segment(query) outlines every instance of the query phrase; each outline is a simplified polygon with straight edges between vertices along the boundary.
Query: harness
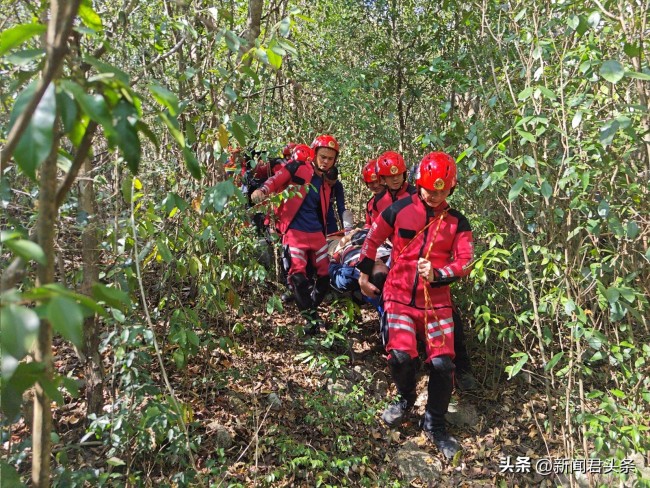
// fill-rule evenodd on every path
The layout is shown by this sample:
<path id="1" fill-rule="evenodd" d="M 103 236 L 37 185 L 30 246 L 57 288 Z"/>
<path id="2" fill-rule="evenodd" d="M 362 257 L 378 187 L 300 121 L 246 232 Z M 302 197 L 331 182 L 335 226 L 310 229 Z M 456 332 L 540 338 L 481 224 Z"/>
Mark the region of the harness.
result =
<path id="1" fill-rule="evenodd" d="M 432 304 L 429 290 L 430 286 L 427 280 L 424 287 L 425 309 L 425 334 L 428 344 L 433 348 L 443 348 L 446 343 L 446 335 L 440 323 L 440 320 Z M 428 260 L 433 244 L 436 239 L 442 222 L 448 213 L 449 209 L 447 208 L 441 212 L 437 218 L 435 217 L 430 221 L 410 240 L 406 244 L 400 251 L 395 260 L 395 264 L 409 245 L 413 242 L 433 224 L 437 222 L 435 232 L 424 256 L 424 258 Z M 429 310 L 433 315 L 434 321 L 437 323 L 441 333 L 442 338 L 442 342 L 439 346 L 433 343 L 433 339 L 429 339 L 429 335 L 426 327 L 429 323 Z"/>

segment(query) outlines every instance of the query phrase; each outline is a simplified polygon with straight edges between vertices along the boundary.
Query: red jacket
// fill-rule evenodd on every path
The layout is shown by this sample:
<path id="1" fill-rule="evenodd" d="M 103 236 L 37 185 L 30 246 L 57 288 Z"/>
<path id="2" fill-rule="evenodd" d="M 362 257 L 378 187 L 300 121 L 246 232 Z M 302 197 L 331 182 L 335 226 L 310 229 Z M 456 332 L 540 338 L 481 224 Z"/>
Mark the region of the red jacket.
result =
<path id="1" fill-rule="evenodd" d="M 374 201 L 375 196 L 373 195 L 374 196 L 370 198 L 366 204 L 366 217 L 365 221 L 364 228 L 369 228 L 372 224 L 373 207 Z"/>
<path id="2" fill-rule="evenodd" d="M 396 201 L 417 193 L 417 188 L 405 181 L 401 188 L 394 192 L 390 191 L 386 187 L 383 191 L 371 198 L 366 207 L 366 220 L 365 227 L 370 227 L 372 224 L 382 212 Z"/>
<path id="3" fill-rule="evenodd" d="M 282 202 L 277 210 L 276 214 L 279 220 L 277 224 L 278 231 L 284 235 L 298 212 L 299 212 L 307 192 L 308 188 L 314 174 L 314 169 L 311 164 L 307 164 L 295 162 L 291 162 L 282 167 L 275 175 L 271 177 L 259 188 L 267 194 L 280 193 L 291 185 L 293 189 L 298 191 L 298 194 L 287 199 Z M 329 207 L 330 195 L 330 187 L 325 183 L 324 178 L 320 188 L 320 206 L 321 214 L 319 218 L 323 227 L 323 233 L 325 234 L 325 224 L 327 211 Z"/>
<path id="4" fill-rule="evenodd" d="M 364 273 L 370 275 L 375 260 L 377 249 L 388 237 L 392 241 L 391 268 L 383 290 L 383 299 L 422 309 L 426 308 L 425 302 L 424 287 L 429 287 L 429 294 L 435 306 L 451 306 L 451 298 L 448 284 L 456 278 L 468 275 L 473 255 L 472 233 L 468 220 L 459 212 L 451 208 L 445 203 L 442 208 L 435 211 L 424 204 L 417 194 L 409 198 L 401 199 L 380 214 L 373 224 L 364 243 L 358 269 Z M 420 257 L 427 258 L 436 270 L 440 279 L 432 283 L 425 283 L 417 273 L 417 262 Z"/>

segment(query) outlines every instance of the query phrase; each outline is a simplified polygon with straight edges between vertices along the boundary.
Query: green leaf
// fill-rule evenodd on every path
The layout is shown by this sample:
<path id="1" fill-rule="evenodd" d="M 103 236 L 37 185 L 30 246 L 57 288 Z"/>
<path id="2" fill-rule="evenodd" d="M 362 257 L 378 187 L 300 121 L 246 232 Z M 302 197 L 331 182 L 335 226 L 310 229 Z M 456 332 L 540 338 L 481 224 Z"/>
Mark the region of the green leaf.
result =
<path id="1" fill-rule="evenodd" d="M 60 84 L 62 88 L 72 95 L 83 111 L 89 118 L 102 126 L 107 137 L 108 137 L 110 142 L 115 136 L 112 119 L 109 113 L 106 101 L 102 95 L 98 94 L 91 95 L 86 93 L 82 87 L 76 83 L 70 80 L 62 80 Z"/>
<path id="2" fill-rule="evenodd" d="M 235 192 L 235 187 L 232 180 L 226 180 L 206 190 L 206 195 L 201 205 L 205 208 L 211 208 L 217 212 L 221 212 L 231 196 L 233 196 Z"/>
<path id="3" fill-rule="evenodd" d="M 625 76 L 631 78 L 647 81 L 650 81 L 650 74 L 643 72 L 642 72 L 625 71 Z"/>
<path id="4" fill-rule="evenodd" d="M 521 128 L 516 128 L 516 131 L 521 135 L 523 139 L 529 142 L 534 143 L 536 142 L 536 139 L 534 135 L 529 132 L 519 129 Z"/>
<path id="5" fill-rule="evenodd" d="M 626 398 L 627 395 L 622 391 L 619 389 L 613 388 L 615 389 L 611 389 L 610 392 L 613 395 L 618 398 Z"/>
<path id="6" fill-rule="evenodd" d="M 236 139 L 241 147 L 245 147 L 246 145 L 246 135 L 242 128 L 241 127 L 237 122 L 233 121 L 231 125 L 231 131 L 233 135 Z"/>
<path id="7" fill-rule="evenodd" d="M 516 353 L 511 356 L 512 359 L 519 357 L 519 360 L 514 365 L 506 367 L 506 371 L 510 374 L 509 375 L 508 379 L 510 379 L 518 374 L 519 372 L 527 362 L 529 358 L 528 354 L 524 353 Z"/>
<path id="8" fill-rule="evenodd" d="M 289 35 L 291 22 L 289 17 L 284 17 L 286 18 L 282 19 L 278 25 L 278 31 L 281 36 L 286 37 Z"/>
<path id="9" fill-rule="evenodd" d="M 229 85 L 226 85 L 225 89 L 224 87 L 224 92 L 226 96 L 230 101 L 235 102 L 237 101 L 237 95 L 233 88 Z"/>
<path id="10" fill-rule="evenodd" d="M 137 120 L 137 113 L 134 107 L 125 100 L 121 100 L 113 110 L 114 127 L 118 137 L 117 143 L 131 173 L 135 175 L 138 171 L 141 157 L 141 146 L 135 124 Z"/>
<path id="11" fill-rule="evenodd" d="M 187 147 L 183 147 L 183 154 L 186 166 L 190 173 L 195 179 L 200 180 L 202 175 L 200 166 L 196 157 L 191 149 Z"/>
<path id="12" fill-rule="evenodd" d="M 511 201 L 515 200 L 520 193 L 524 186 L 525 182 L 526 182 L 525 177 L 520 177 L 515 183 L 510 190 L 508 196 L 509 201 Z"/>
<path id="13" fill-rule="evenodd" d="M 567 19 L 567 24 L 570 29 L 575 30 L 578 28 L 580 22 L 580 18 L 576 15 L 570 15 Z"/>
<path id="14" fill-rule="evenodd" d="M 183 134 L 179 129 L 178 122 L 175 117 L 170 117 L 170 112 L 159 113 L 160 118 L 167 127 L 172 135 L 181 147 L 185 147 L 186 145 L 185 138 Z"/>
<path id="15" fill-rule="evenodd" d="M 140 120 L 136 121 L 136 129 L 144 134 L 154 145 L 159 150 L 159 142 L 157 137 L 149 127 L 149 126 Z"/>
<path id="16" fill-rule="evenodd" d="M 114 75 L 116 79 L 120 81 L 123 85 L 128 87 L 130 84 L 130 78 L 128 74 L 120 69 L 110 64 L 103 62 L 92 56 L 84 56 L 83 61 L 91 65 L 96 68 L 99 73 L 110 73 Z"/>
<path id="17" fill-rule="evenodd" d="M 79 395 L 79 385 L 75 379 L 63 376 L 60 376 L 59 378 L 63 385 L 68 391 L 72 397 L 77 398 Z"/>
<path id="18" fill-rule="evenodd" d="M 606 290 L 605 295 L 609 303 L 612 304 L 616 303 L 619 299 L 620 298 L 620 294 L 617 288 L 616 288 L 611 287 Z"/>
<path id="19" fill-rule="evenodd" d="M 46 377 L 42 377 L 39 382 L 43 389 L 50 399 L 59 405 L 61 405 L 65 402 L 61 393 L 58 389 L 59 382 L 55 380 L 51 380 Z M 56 435 L 53 431 L 52 435 L 55 436 Z"/>
<path id="20" fill-rule="evenodd" d="M 156 100 L 168 109 L 170 114 L 174 117 L 179 113 L 178 97 L 172 92 L 167 89 L 156 83 L 152 83 L 148 88 Z"/>
<path id="21" fill-rule="evenodd" d="M 103 26 L 101 18 L 93 9 L 91 1 L 83 1 L 79 7 L 78 14 L 83 23 L 88 27 L 98 32 L 103 32 Z"/>
<path id="22" fill-rule="evenodd" d="M 541 187 L 541 193 L 543 197 L 547 199 L 551 197 L 552 196 L 553 190 L 550 184 L 545 180 L 544 180 Z"/>
<path id="23" fill-rule="evenodd" d="M 31 241 L 23 239 L 12 239 L 3 243 L 16 254 L 26 261 L 34 260 L 43 265 L 47 265 L 47 259 L 41 247 L 37 244 Z"/>
<path id="24" fill-rule="evenodd" d="M 564 355 L 564 352 L 557 352 L 553 357 L 545 366 L 544 369 L 545 371 L 549 371 L 553 369 L 556 364 L 561 360 Z"/>
<path id="25" fill-rule="evenodd" d="M 25 486 L 21 481 L 20 477 L 14 467 L 3 460 L 0 460 L 0 480 L 2 480 L 3 486 L 21 488 Z"/>
<path id="26" fill-rule="evenodd" d="M 2 383 L 2 391 L 0 392 L 1 408 L 8 418 L 12 420 L 19 415 L 22 401 L 22 393 L 33 385 L 36 381 L 41 380 L 45 369 L 43 363 L 37 362 L 23 363 L 18 364 L 11 378 L 4 376 Z M 3 481 L 2 486 L 6 486 Z"/>
<path id="27" fill-rule="evenodd" d="M 275 53 L 273 49 L 266 49 L 267 58 L 269 63 L 272 67 L 276 69 L 280 69 L 282 64 L 282 57 L 279 55 Z"/>
<path id="28" fill-rule="evenodd" d="M 25 130 L 22 134 L 14 153 L 14 158 L 17 164 L 25 174 L 34 180 L 36 179 L 36 169 L 49 155 L 52 149 L 54 122 L 56 118 L 56 97 L 54 84 L 50 84 L 45 91 Z M 9 127 L 11 129 L 18 117 L 24 110 L 34 95 L 37 82 L 35 81 L 22 91 L 15 101 L 10 118 Z"/>
<path id="29" fill-rule="evenodd" d="M 116 457 L 112 457 L 106 460 L 106 462 L 111 466 L 124 466 L 126 463 L 121 459 Z"/>
<path id="30" fill-rule="evenodd" d="M 166 263 L 170 263 L 173 259 L 173 256 L 169 248 L 165 242 L 160 238 L 156 240 L 158 252 L 162 258 Z"/>
<path id="31" fill-rule="evenodd" d="M 589 16 L 587 20 L 588 23 L 591 28 L 594 29 L 597 27 L 600 22 L 601 18 L 600 13 L 597 11 L 593 11 Z"/>
<path id="32" fill-rule="evenodd" d="M 241 43 L 239 37 L 233 32 L 228 29 L 225 33 L 225 39 L 228 49 L 235 53 L 238 53 L 240 48 Z"/>
<path id="33" fill-rule="evenodd" d="M 128 294 L 123 291 L 100 283 L 97 283 L 92 286 L 92 295 L 99 301 L 103 301 L 110 306 L 117 309 L 123 310 L 131 304 L 131 300 Z"/>
<path id="34" fill-rule="evenodd" d="M 42 24 L 30 23 L 32 24 L 23 24 L 12 27 L 5 30 L 0 33 L 0 56 L 3 56 L 6 52 L 23 43 L 27 40 L 46 31 L 46 26 Z"/>
<path id="35" fill-rule="evenodd" d="M 580 124 L 582 120 L 583 112 L 579 109 L 574 115 L 573 119 L 572 120 L 572 128 L 577 128 Z"/>
<path id="36" fill-rule="evenodd" d="M 634 239 L 638 236 L 640 229 L 638 225 L 635 221 L 629 221 L 626 226 L 626 233 L 628 238 L 630 239 Z"/>
<path id="37" fill-rule="evenodd" d="M 530 97 L 533 93 L 534 89 L 534 87 L 529 87 L 521 91 L 518 95 L 518 100 L 523 101 L 524 101 Z"/>
<path id="38" fill-rule="evenodd" d="M 82 330 L 83 324 L 83 315 L 80 307 L 75 301 L 63 296 L 54 296 L 50 301 L 47 306 L 46 316 L 51 323 L 53 328 L 57 331 L 65 338 L 69 340 L 79 348 L 83 347 L 83 334 Z"/>
<path id="39" fill-rule="evenodd" d="M 606 147 L 612 143 L 614 137 L 618 130 L 620 126 L 619 122 L 615 120 L 610 120 L 604 124 L 601 128 L 599 132 L 599 140 L 602 145 Z"/>
<path id="40" fill-rule="evenodd" d="M 72 97 L 65 91 L 61 90 L 56 94 L 57 102 L 57 107 L 60 114 L 63 125 L 64 133 L 67 134 L 71 133 L 74 128 L 78 113 L 77 105 Z"/>
<path id="41" fill-rule="evenodd" d="M 640 48 L 638 44 L 631 44 L 627 42 L 625 42 L 624 47 L 624 51 L 627 56 L 632 57 L 638 57 L 641 51 Z"/>
<path id="42" fill-rule="evenodd" d="M 621 80 L 625 76 L 625 71 L 623 65 L 619 61 L 613 60 L 607 60 L 602 63 L 600 70 L 600 76 L 606 80 L 614 84 Z"/>
<path id="43" fill-rule="evenodd" d="M 0 308 L 0 330 L 2 333 L 0 339 L 0 344 L 2 345 L 3 365 L 2 376 L 10 376 L 13 371 L 5 371 L 5 355 L 9 355 L 17 360 L 21 360 L 25 356 L 38 332 L 40 325 L 40 321 L 35 311 L 26 307 L 10 304 Z"/>

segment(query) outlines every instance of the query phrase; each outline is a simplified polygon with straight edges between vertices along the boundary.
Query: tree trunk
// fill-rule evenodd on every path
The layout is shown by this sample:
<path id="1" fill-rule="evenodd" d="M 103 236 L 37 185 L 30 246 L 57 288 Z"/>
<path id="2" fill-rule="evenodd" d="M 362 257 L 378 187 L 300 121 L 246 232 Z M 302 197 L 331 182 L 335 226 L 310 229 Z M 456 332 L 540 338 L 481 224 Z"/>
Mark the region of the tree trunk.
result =
<path id="1" fill-rule="evenodd" d="M 43 382 L 51 382 L 53 375 L 52 340 L 52 328 L 50 322 L 42 319 L 34 355 L 35 361 L 42 363 L 44 367 L 43 379 L 35 384 L 33 428 L 32 433 L 32 483 L 35 488 L 49 487 L 50 471 L 52 416 L 49 397 L 43 387 Z M 53 282 L 55 261 L 54 246 L 55 226 L 57 218 L 57 159 L 59 143 L 59 137 L 55 136 L 52 142 L 52 148 L 40 171 L 39 214 L 37 224 L 38 242 L 45 254 L 46 264 L 38 266 L 38 285 L 44 285 Z M 61 65 L 67 52 L 69 34 L 81 0 L 73 0 L 61 3 L 57 0 L 52 0 L 45 45 L 47 53 L 47 59 L 43 70 L 41 82 L 45 87 L 59 76 Z M 14 136 L 19 139 L 24 127 Z M 10 156 L 11 151 L 7 151 L 4 155 Z M 55 133 L 59 131 L 55 125 Z"/>
<path id="2" fill-rule="evenodd" d="M 263 3 L 263 0 L 249 0 L 248 17 L 246 29 L 244 36 L 247 41 L 247 47 L 242 46 L 242 51 L 240 51 L 240 56 L 244 54 L 246 50 L 252 48 L 255 44 L 256 39 L 259 37 L 261 30 L 261 19 Z M 250 65 L 250 61 L 248 61 L 247 65 Z"/>
<path id="3" fill-rule="evenodd" d="M 57 182 L 57 161 L 58 139 L 54 139 L 52 151 L 42 166 L 40 177 L 39 215 L 37 224 L 38 232 L 38 242 L 45 255 L 47 264 L 38 266 L 38 285 L 41 286 L 53 282 L 55 261 L 54 244 L 55 225 L 57 214 L 56 198 Z M 50 436 L 52 428 L 52 420 L 49 397 L 43 388 L 41 382 L 37 382 L 35 387 L 33 427 L 32 433 L 33 441 L 32 483 L 34 487 L 44 487 L 49 486 L 51 445 Z M 34 357 L 35 361 L 42 363 L 45 369 L 43 375 L 44 381 L 51 382 L 53 375 L 52 340 L 52 331 L 51 324 L 46 320 L 42 319 Z"/>
<path id="4" fill-rule="evenodd" d="M 88 296 L 92 295 L 92 285 L 98 282 L 98 254 L 97 221 L 94 187 L 92 179 L 92 163 L 90 157 L 86 157 L 79 182 L 79 211 L 86 214 L 87 222 L 81 234 L 83 271 L 82 293 Z M 96 316 L 95 314 L 85 320 L 83 329 L 84 339 L 84 364 L 86 384 L 87 413 L 100 414 L 103 404 L 103 372 L 99 350 L 99 333 Z"/>

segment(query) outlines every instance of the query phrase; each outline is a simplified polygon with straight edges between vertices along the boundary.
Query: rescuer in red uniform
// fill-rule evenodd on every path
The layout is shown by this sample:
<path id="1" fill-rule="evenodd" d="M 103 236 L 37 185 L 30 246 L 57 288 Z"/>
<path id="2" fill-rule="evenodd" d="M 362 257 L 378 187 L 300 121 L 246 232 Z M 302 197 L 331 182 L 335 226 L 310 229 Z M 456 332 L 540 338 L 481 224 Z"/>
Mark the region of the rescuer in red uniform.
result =
<path id="1" fill-rule="evenodd" d="M 292 184 L 296 194 L 282 202 L 277 212 L 278 222 L 277 227 L 282 236 L 285 257 L 288 258 L 288 281 L 293 291 L 297 305 L 305 319 L 305 334 L 316 334 L 324 324 L 318 315 L 317 309 L 329 288 L 328 259 L 325 228 L 330 198 L 330 186 L 324 183 L 323 174 L 336 164 L 340 146 L 332 135 L 322 135 L 315 138 L 310 148 L 303 144 L 293 147 L 292 160 L 252 194 L 253 201 L 257 203 L 265 199 L 268 195 L 281 192 Z M 310 261 L 316 273 L 315 282 L 307 275 L 307 266 Z"/>
<path id="2" fill-rule="evenodd" d="M 374 222 L 364 243 L 360 262 L 357 267 L 360 271 L 359 285 L 365 295 L 375 298 L 380 292 L 368 279 L 375 261 L 377 248 L 389 237 L 392 243 L 391 268 L 383 288 L 384 310 L 382 331 L 392 377 L 397 387 L 399 398 L 382 413 L 382 420 L 389 425 L 396 425 L 413 406 L 416 398 L 417 339 L 424 340 L 426 347 L 426 362 L 429 366 L 428 396 L 422 427 L 426 435 L 446 457 L 451 458 L 460 448 L 459 443 L 446 431 L 445 418 L 453 388 L 454 326 L 449 283 L 469 273 L 473 255 L 472 234 L 469 223 L 463 215 L 449 206 L 445 200 L 457 186 L 456 165 L 453 158 L 443 152 L 434 152 L 425 156 L 420 163 L 416 179 L 417 194 L 401 199 L 382 212 Z"/>
<path id="3" fill-rule="evenodd" d="M 407 182 L 407 169 L 403 157 L 398 153 L 394 151 L 386 151 L 377 158 L 376 163 L 376 174 L 384 189 L 373 197 L 367 206 L 366 227 L 370 226 L 381 212 L 396 201 L 416 193 L 416 188 Z"/>

